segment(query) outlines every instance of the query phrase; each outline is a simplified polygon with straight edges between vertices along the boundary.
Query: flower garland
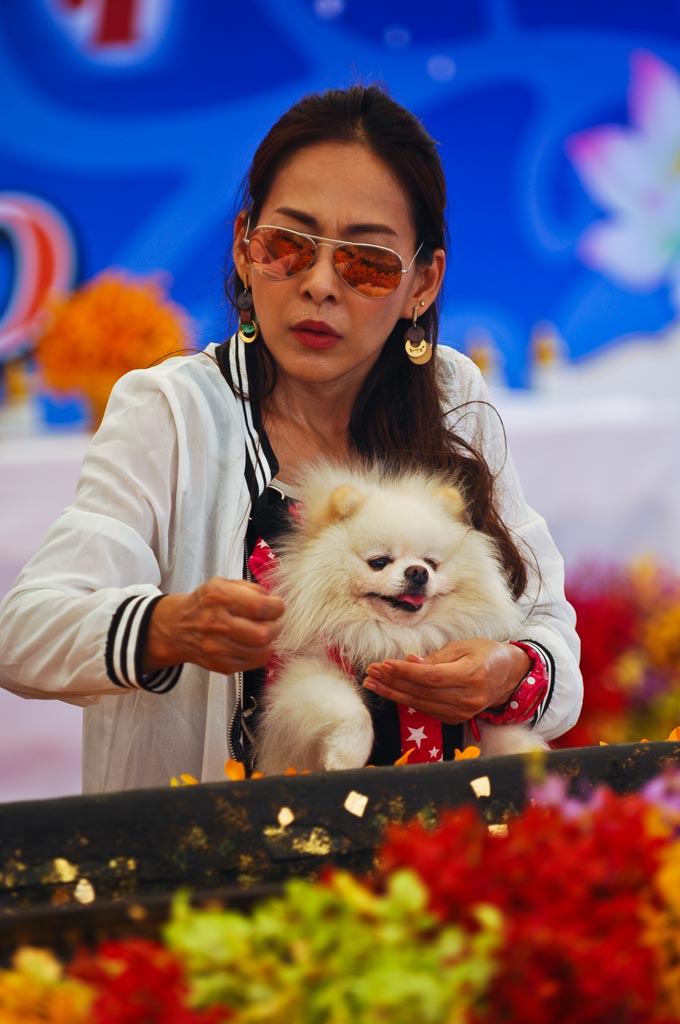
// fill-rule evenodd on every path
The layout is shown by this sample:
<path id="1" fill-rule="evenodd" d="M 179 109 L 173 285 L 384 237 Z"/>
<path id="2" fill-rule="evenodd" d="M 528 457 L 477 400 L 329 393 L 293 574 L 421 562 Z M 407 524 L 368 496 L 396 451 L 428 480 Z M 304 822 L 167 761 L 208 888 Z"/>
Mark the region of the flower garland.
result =
<path id="1" fill-rule="evenodd" d="M 92 405 L 94 421 L 101 418 L 112 386 L 120 376 L 133 369 L 146 367 L 169 356 L 187 351 L 191 334 L 191 321 L 183 309 L 168 299 L 159 278 L 135 278 L 119 270 L 110 270 L 102 273 L 66 297 L 54 299 L 45 309 L 37 330 L 35 354 L 38 370 L 45 385 L 55 393 L 72 394 L 79 391 Z"/>
<path id="2" fill-rule="evenodd" d="M 629 567 L 585 566 L 568 579 L 567 596 L 577 613 L 577 628 L 581 641 L 581 666 L 585 685 L 584 705 L 577 725 L 556 742 L 556 746 L 589 746 L 602 742 L 614 743 L 637 742 L 641 737 L 662 738 L 680 721 L 680 578 L 649 561 L 640 561 Z"/>
<path id="3" fill-rule="evenodd" d="M 0 1019 L 5 1024 L 258 1024 L 386 1023 L 395 1024 L 601 1024 L 669 1024 L 680 1021 L 680 770 L 655 777 L 639 794 L 623 796 L 599 787 L 583 802 L 571 796 L 565 778 L 551 775 L 533 789 L 530 804 L 504 826 L 489 827 L 471 805 L 446 812 L 432 830 L 417 821 L 389 828 L 379 854 L 379 870 L 369 879 L 331 870 L 322 881 L 290 880 L 281 896 L 261 902 L 250 912 L 192 908 L 186 894 L 179 894 L 160 941 L 134 938 L 103 943 L 63 967 L 46 951 L 19 949 L 10 968 L 0 972 Z"/>

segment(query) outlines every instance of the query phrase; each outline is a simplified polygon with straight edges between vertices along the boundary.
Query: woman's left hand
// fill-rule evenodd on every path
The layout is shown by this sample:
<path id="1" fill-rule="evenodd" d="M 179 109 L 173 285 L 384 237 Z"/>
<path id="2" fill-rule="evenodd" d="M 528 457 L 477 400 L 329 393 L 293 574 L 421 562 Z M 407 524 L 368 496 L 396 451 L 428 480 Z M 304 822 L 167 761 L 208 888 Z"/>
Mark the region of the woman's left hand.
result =
<path id="1" fill-rule="evenodd" d="M 520 648 L 507 643 L 483 639 L 472 639 L 448 643 L 439 650 L 422 658 L 410 654 L 406 660 L 387 660 L 369 665 L 363 685 L 368 689 L 396 702 L 407 705 L 449 724 L 456 724 L 466 721 L 487 708 L 503 705 L 530 669 L 531 663 L 527 654 Z"/>

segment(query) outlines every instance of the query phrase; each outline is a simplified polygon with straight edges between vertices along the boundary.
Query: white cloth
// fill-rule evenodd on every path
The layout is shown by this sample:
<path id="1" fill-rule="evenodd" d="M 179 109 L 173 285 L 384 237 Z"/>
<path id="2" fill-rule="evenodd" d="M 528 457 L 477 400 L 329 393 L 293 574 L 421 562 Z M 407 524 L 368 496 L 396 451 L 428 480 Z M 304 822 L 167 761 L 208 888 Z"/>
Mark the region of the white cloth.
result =
<path id="1" fill-rule="evenodd" d="M 155 368 L 129 373 L 115 385 L 103 423 L 87 451 L 74 503 L 63 512 L 0 606 L 0 685 L 19 696 L 63 700 L 84 706 L 83 781 L 86 793 L 169 784 L 170 777 L 185 771 L 204 781 L 223 779 L 223 765 L 230 753 L 227 732 L 237 706 L 239 681 L 189 665 L 144 679 L 161 689 L 179 679 L 168 692 L 156 693 L 139 688 L 137 632 L 152 601 L 164 593 L 190 591 L 212 576 L 241 579 L 250 499 L 246 478 L 247 466 L 255 464 L 259 490 L 268 484 L 274 471 L 261 454 L 247 403 L 237 400 L 219 370 L 213 345 L 203 353 L 172 359 Z M 567 731 L 579 715 L 582 693 L 574 615 L 563 594 L 563 564 L 542 519 L 525 504 L 500 428 L 478 368 L 455 350 L 440 347 L 438 358 L 446 395 L 459 434 L 478 441 L 498 479 L 501 515 L 519 540 L 530 546 L 541 571 L 521 600 L 527 612 L 526 635 L 552 653 L 556 667 L 553 693 L 537 729 L 547 739 Z M 247 388 L 242 345 L 233 343 L 231 359 Z"/>

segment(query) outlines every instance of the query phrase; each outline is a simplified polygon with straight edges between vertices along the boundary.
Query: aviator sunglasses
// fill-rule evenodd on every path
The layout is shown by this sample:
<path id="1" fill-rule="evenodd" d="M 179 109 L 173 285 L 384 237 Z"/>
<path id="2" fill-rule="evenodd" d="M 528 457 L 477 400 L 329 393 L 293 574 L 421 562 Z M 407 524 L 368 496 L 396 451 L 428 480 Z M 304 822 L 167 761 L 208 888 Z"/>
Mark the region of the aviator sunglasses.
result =
<path id="1" fill-rule="evenodd" d="M 285 280 L 314 265 L 318 246 L 327 244 L 332 250 L 334 267 L 338 275 L 348 287 L 360 295 L 370 298 L 383 298 L 396 290 L 403 275 L 409 272 L 424 243 L 419 246 L 409 264 L 404 268 L 401 256 L 390 248 L 368 243 L 357 243 L 315 236 L 289 229 L 270 225 L 260 225 L 250 230 L 249 219 L 244 240 L 251 265 L 264 278 L 274 281 Z"/>

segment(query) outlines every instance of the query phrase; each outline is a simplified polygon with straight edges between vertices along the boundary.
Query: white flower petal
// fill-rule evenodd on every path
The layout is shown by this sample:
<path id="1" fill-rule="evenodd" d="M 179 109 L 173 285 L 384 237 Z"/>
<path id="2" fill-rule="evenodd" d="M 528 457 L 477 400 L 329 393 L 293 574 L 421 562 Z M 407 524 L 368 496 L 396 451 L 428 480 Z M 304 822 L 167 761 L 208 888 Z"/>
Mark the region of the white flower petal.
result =
<path id="1" fill-rule="evenodd" d="M 628 102 L 631 122 L 671 157 L 674 151 L 680 151 L 680 75 L 677 70 L 649 51 L 635 51 L 631 57 L 631 77 Z"/>
<path id="2" fill-rule="evenodd" d="M 615 126 L 603 126 L 575 134 L 566 141 L 567 153 L 592 198 L 606 209 L 634 212 L 641 203 L 641 196 L 658 186 L 666 163 L 643 136 Z"/>
<path id="3" fill-rule="evenodd" d="M 662 235 L 649 230 L 649 225 L 646 221 L 618 219 L 598 222 L 587 229 L 578 244 L 578 256 L 587 265 L 604 273 L 624 287 L 634 290 L 652 290 L 662 283 L 667 273 L 671 255 Z"/>

